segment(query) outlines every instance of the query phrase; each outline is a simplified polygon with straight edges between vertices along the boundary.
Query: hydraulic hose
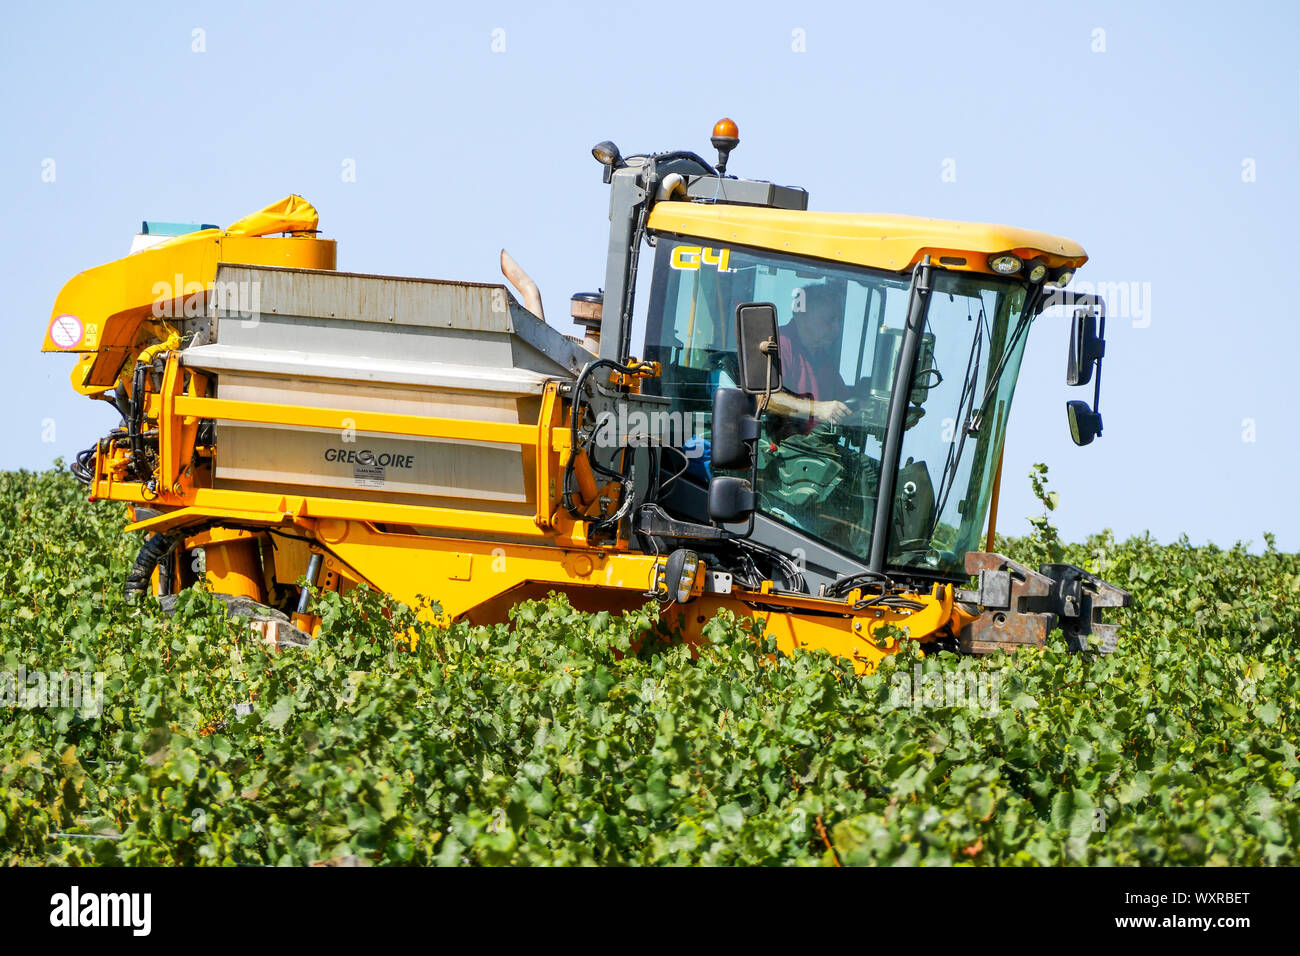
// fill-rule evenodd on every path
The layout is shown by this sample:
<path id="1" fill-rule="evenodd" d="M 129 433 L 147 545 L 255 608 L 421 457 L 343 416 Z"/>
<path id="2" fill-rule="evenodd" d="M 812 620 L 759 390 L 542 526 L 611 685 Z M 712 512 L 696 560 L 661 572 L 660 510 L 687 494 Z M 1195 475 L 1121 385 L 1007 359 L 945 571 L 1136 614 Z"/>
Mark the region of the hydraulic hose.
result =
<path id="1" fill-rule="evenodd" d="M 94 480 L 94 469 L 97 451 L 97 445 L 78 452 L 69 470 L 81 484 L 89 486 Z"/>
<path id="2" fill-rule="evenodd" d="M 147 590 L 153 573 L 161 561 L 175 546 L 176 539 L 159 532 L 151 535 L 145 542 L 138 553 L 134 563 L 127 575 L 124 586 L 124 594 L 127 601 L 132 602 L 139 599 Z"/>
<path id="3" fill-rule="evenodd" d="M 585 365 L 579 374 L 573 388 L 570 413 L 570 457 L 562 475 L 562 503 L 571 516 L 580 520 L 590 521 L 597 520 L 589 517 L 573 504 L 574 486 L 574 471 L 579 453 L 586 445 L 579 441 L 578 423 L 584 403 L 583 393 L 588 376 L 598 368 L 607 368 L 624 375 L 633 373 L 637 366 L 625 365 L 606 359 L 598 359 Z M 594 472 L 608 478 L 619 481 L 624 487 L 625 495 L 630 495 L 631 489 L 627 477 L 602 465 L 592 453 L 588 458 L 588 463 Z M 610 519 L 599 520 L 597 527 L 605 527 Z M 621 511 L 619 517 L 626 513 Z"/>

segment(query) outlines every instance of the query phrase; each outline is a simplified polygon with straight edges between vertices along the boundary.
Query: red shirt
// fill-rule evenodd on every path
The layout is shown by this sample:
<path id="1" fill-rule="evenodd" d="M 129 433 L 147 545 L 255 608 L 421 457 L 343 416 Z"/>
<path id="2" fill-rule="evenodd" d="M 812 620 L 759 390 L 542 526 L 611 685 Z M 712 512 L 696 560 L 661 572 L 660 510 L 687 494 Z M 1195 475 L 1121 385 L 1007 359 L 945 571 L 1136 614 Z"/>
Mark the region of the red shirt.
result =
<path id="1" fill-rule="evenodd" d="M 817 401 L 841 399 L 848 390 L 836 369 L 838 354 L 829 349 L 819 356 L 801 340 L 795 325 L 797 319 L 783 328 L 780 338 L 783 389 L 799 397 Z M 805 434 L 818 424 L 819 419 L 810 416 L 802 430 Z"/>
<path id="2" fill-rule="evenodd" d="M 796 396 L 810 398 L 816 401 L 842 399 L 848 390 L 838 372 L 838 354 L 828 349 L 823 355 L 818 355 L 800 339 L 794 321 L 783 329 L 780 336 L 783 388 Z"/>

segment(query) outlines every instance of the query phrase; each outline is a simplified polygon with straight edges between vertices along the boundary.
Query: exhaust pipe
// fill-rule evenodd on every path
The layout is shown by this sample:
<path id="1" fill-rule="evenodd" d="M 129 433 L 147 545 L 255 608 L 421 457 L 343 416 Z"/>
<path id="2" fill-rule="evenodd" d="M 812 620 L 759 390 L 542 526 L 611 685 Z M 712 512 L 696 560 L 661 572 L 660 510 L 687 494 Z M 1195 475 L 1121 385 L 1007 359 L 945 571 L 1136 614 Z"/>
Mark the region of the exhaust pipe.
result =
<path id="1" fill-rule="evenodd" d="M 505 277 L 517 291 L 521 297 L 525 308 L 541 320 L 545 320 L 540 291 L 537 285 L 509 254 L 506 250 L 501 249 L 501 271 Z"/>

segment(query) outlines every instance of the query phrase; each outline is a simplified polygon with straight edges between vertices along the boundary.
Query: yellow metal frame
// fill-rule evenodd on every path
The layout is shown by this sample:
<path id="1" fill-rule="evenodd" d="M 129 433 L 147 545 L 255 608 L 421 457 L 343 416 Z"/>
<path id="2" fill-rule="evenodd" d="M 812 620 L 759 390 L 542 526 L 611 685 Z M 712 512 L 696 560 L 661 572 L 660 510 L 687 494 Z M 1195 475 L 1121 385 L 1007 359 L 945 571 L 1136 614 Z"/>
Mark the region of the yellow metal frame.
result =
<path id="1" fill-rule="evenodd" d="M 148 397 L 146 413 L 159 430 L 159 464 L 153 485 L 124 478 L 126 449 L 99 446 L 92 496 L 143 505 L 159 513 L 135 522 L 127 530 L 189 532 L 185 545 L 220 549 L 214 566 L 222 591 L 256 597 L 268 591 L 246 535 L 222 529 L 247 529 L 258 535 L 277 529 L 309 540 L 325 556 L 330 588 L 360 581 L 415 606 L 423 595 L 437 601 L 443 618 L 484 622 L 502 619 L 516 601 L 554 591 L 566 592 L 578 607 L 628 609 L 644 604 L 662 558 L 633 551 L 625 540 L 596 544 L 587 539 L 586 526 L 560 506 L 558 482 L 571 451 L 557 383 L 546 385 L 537 424 L 512 424 L 303 406 L 259 404 L 206 397 L 206 376 L 184 370 L 179 350 L 168 353 L 159 392 Z M 345 417 L 360 431 L 415 437 L 510 444 L 532 449 L 536 470 L 536 510 L 532 515 L 213 488 L 204 485 L 203 449 L 194 448 L 198 420 L 209 419 L 303 428 L 336 428 Z M 841 600 L 778 593 L 768 581 L 757 592 L 736 587 L 728 594 L 706 593 L 701 572 L 688 605 L 669 605 L 666 613 L 688 639 L 699 640 L 706 621 L 721 609 L 762 624 L 783 649 L 820 648 L 852 660 L 859 671 L 871 671 L 882 657 L 897 650 L 897 632 L 925 642 L 946 631 L 956 634 L 969 618 L 954 604 L 952 586 L 938 585 L 929 593 L 907 595 L 922 608 L 855 607 L 858 591 Z"/>
<path id="2" fill-rule="evenodd" d="M 99 460 L 92 492 L 95 497 L 176 509 L 130 526 L 130 530 L 167 530 L 201 522 L 210 516 L 237 520 L 270 514 L 286 518 L 360 519 L 373 522 L 483 532 L 525 538 L 542 538 L 552 531 L 569 542 L 586 543 L 583 526 L 558 507 L 557 477 L 567 458 L 569 433 L 560 423 L 556 384 L 546 386 L 538 425 L 472 421 L 379 412 L 287 405 L 268 405 L 203 397 L 207 382 L 202 374 L 190 374 L 189 393 L 182 393 L 183 369 L 178 351 L 168 354 L 159 394 L 149 397 L 146 414 L 158 423 L 160 463 L 155 488 L 122 478 L 124 454 Z M 518 445 L 535 449 L 537 507 L 534 516 L 505 513 L 212 488 L 197 485 L 192 467 L 181 464 L 193 458 L 194 440 L 200 418 L 305 428 L 336 429 L 345 418 L 359 431 L 415 437 Z"/>

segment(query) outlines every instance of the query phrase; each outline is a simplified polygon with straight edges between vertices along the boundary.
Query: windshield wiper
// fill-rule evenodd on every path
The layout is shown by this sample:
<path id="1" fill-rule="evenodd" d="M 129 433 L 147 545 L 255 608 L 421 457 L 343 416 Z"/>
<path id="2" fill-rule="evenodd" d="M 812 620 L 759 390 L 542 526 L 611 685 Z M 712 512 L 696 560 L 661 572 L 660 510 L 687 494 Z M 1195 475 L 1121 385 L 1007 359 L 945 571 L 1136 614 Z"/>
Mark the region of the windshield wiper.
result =
<path id="1" fill-rule="evenodd" d="M 973 413 L 980 362 L 982 355 L 985 324 L 985 314 L 981 298 L 975 334 L 963 379 L 963 386 L 958 401 L 954 422 L 963 420 L 963 409 L 967 408 L 967 426 L 963 428 L 960 438 L 949 445 L 949 449 L 935 494 L 935 506 L 933 520 L 927 537 L 932 538 L 955 482 L 957 470 L 967 437 L 972 434 L 969 428 L 970 417 Z"/>
<path id="2" fill-rule="evenodd" d="M 1010 356 L 1014 354 L 1019 341 L 1027 331 L 1038 310 L 1038 306 L 1044 288 L 1040 285 L 1033 288 L 1026 300 L 1016 327 L 1004 347 L 998 364 L 989 377 L 984 396 L 979 406 L 966 422 L 965 430 L 970 436 L 978 435 L 982 427 L 987 410 L 994 397 Z"/>
<path id="3" fill-rule="evenodd" d="M 995 395 L 1009 359 L 1017 350 L 1034 317 L 1042 287 L 1038 285 L 1027 298 L 1016 326 L 1004 344 L 999 361 L 988 377 L 983 397 L 977 408 L 974 403 L 984 329 L 985 314 L 981 298 L 980 319 L 967 368 L 961 396 L 958 403 L 956 421 L 961 421 L 963 408 L 969 399 L 970 403 L 960 439 L 950 447 L 936 494 L 936 504 L 930 537 L 935 533 L 956 480 L 957 471 L 967 437 L 977 437 L 982 429 L 987 410 Z"/>

